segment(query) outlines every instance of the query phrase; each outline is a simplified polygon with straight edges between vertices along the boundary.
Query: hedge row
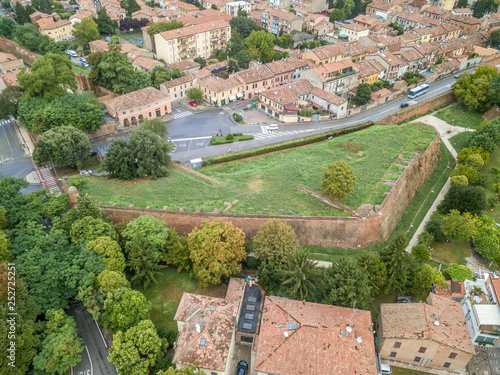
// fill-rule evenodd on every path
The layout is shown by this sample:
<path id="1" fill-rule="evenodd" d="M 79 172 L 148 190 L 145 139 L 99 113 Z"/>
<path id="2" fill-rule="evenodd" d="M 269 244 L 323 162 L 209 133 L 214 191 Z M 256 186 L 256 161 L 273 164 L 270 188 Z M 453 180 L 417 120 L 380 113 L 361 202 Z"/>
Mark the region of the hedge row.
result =
<path id="1" fill-rule="evenodd" d="M 212 136 L 211 143 L 213 145 L 218 145 L 232 143 L 238 141 L 242 141 L 255 139 L 253 135 L 241 135 L 242 134 L 240 133 L 233 133 L 233 138 L 231 139 L 227 139 L 227 137 L 218 137 Z M 240 135 L 234 135 L 236 134 L 240 134 Z"/>
<path id="2" fill-rule="evenodd" d="M 203 166 L 205 166 L 222 163 L 245 158 L 288 149 L 319 142 L 335 137 L 341 136 L 347 134 L 368 128 L 375 124 L 371 121 L 336 130 L 332 130 L 324 133 L 316 134 L 304 137 L 278 143 L 232 153 L 215 156 L 203 160 Z"/>

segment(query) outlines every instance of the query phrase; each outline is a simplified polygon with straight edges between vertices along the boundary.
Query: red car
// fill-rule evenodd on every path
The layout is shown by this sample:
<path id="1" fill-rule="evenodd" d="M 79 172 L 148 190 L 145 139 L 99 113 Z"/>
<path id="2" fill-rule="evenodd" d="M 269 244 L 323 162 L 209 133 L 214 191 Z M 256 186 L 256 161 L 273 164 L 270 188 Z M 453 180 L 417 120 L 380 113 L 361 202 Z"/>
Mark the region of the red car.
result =
<path id="1" fill-rule="evenodd" d="M 190 104 L 190 105 L 194 107 L 198 106 L 196 105 L 198 104 L 194 101 L 192 101 L 188 103 Z"/>

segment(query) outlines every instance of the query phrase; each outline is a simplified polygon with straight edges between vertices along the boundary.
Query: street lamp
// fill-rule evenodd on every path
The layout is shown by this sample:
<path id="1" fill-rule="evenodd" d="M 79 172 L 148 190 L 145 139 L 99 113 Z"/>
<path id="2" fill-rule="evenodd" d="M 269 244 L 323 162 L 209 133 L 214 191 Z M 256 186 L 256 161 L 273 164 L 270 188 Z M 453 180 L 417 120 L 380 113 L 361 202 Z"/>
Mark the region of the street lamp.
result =
<path id="1" fill-rule="evenodd" d="M 53 169 L 56 176 L 57 178 L 57 172 L 51 158 L 51 156 L 47 146 L 46 145 L 46 150 L 48 154 L 52 167 L 52 169 Z"/>

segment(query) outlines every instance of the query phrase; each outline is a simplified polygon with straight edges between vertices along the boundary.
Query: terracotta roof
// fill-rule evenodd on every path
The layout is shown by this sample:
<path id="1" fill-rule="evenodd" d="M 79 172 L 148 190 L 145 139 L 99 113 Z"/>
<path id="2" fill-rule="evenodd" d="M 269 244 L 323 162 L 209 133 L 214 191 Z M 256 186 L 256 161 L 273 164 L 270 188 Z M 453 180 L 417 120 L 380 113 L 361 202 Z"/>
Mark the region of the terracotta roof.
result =
<path id="1" fill-rule="evenodd" d="M 424 10 L 424 12 L 430 13 L 434 14 L 439 15 L 446 12 L 445 10 L 438 7 L 434 5 L 432 5 Z"/>
<path id="2" fill-rule="evenodd" d="M 455 297 L 457 298 L 461 298 L 465 297 L 465 293 L 464 282 L 452 281 L 448 280 L 444 280 L 447 286 L 442 286 L 436 282 L 435 286 L 436 294 L 444 297 L 451 298 Z"/>
<path id="3" fill-rule="evenodd" d="M 494 278 L 494 274 L 490 272 L 489 277 L 489 278 L 494 290 L 493 290 L 496 296 L 497 302 L 498 300 L 500 304 L 500 278 Z"/>
<path id="4" fill-rule="evenodd" d="M 330 44 L 332 45 L 328 45 L 321 47 L 316 48 L 311 51 L 315 54 L 316 54 L 319 59 L 325 59 L 336 56 L 340 55 L 344 55 L 345 52 L 348 51 L 348 48 L 342 45 L 334 44 Z"/>
<path id="5" fill-rule="evenodd" d="M 108 44 L 103 40 L 97 40 L 89 42 L 89 45 L 92 45 L 107 52 L 108 50 Z"/>
<path id="6" fill-rule="evenodd" d="M 194 11 L 198 10 L 198 6 L 197 8 L 195 5 L 183 2 L 184 1 L 175 1 L 177 2 L 173 2 L 178 6 L 179 9 L 183 9 L 189 12 L 190 11 Z"/>
<path id="7" fill-rule="evenodd" d="M 318 75 L 320 78 L 324 78 L 327 74 L 345 69 L 351 67 L 352 67 L 355 71 L 356 67 L 353 62 L 349 59 L 345 59 L 340 61 L 328 64 L 314 68 L 313 69 Z"/>
<path id="8" fill-rule="evenodd" d="M 368 77 L 374 74 L 381 73 L 379 72 L 385 71 L 385 69 L 381 64 L 374 60 L 364 60 L 357 63 L 356 62 L 356 67 L 359 74 L 359 77 L 362 78 Z"/>
<path id="9" fill-rule="evenodd" d="M 366 46 L 362 45 L 359 41 L 355 41 L 345 44 L 345 45 L 348 49 L 347 54 L 352 57 L 353 56 L 358 56 L 364 54 L 374 53 L 378 51 L 377 47 L 373 46 Z"/>
<path id="10" fill-rule="evenodd" d="M 22 71 L 21 69 L 18 70 L 6 73 L 3 73 L 1 76 L 6 86 L 19 86 L 17 78 L 18 73 Z"/>
<path id="11" fill-rule="evenodd" d="M 212 76 L 208 76 L 200 81 L 199 85 L 216 92 L 222 92 L 242 86 L 242 84 L 239 80 L 232 76 L 231 75 L 228 79 L 224 79 Z"/>
<path id="12" fill-rule="evenodd" d="M 412 32 L 408 32 L 410 33 L 405 33 L 399 36 L 400 39 L 404 39 L 408 41 L 417 40 L 419 39 L 419 35 L 418 37 L 415 33 Z"/>
<path id="13" fill-rule="evenodd" d="M 164 64 L 156 60 L 149 58 L 141 56 L 139 56 L 133 60 L 133 64 L 149 71 L 150 70 L 156 65 L 162 66 L 166 66 Z"/>
<path id="14" fill-rule="evenodd" d="M 441 21 L 429 17 L 421 13 L 415 13 L 403 12 L 397 15 L 398 18 L 421 24 L 430 26 L 431 25 L 435 25 L 440 23 Z"/>
<path id="15" fill-rule="evenodd" d="M 353 20 L 354 22 L 363 23 L 371 26 L 377 23 L 381 23 L 380 22 L 379 20 L 369 16 L 363 15 L 357 15 Z"/>
<path id="16" fill-rule="evenodd" d="M 208 8 L 210 9 L 205 9 L 200 11 L 195 14 L 197 15 L 201 15 L 204 17 L 200 17 L 198 18 L 209 17 L 218 17 L 225 20 L 230 20 L 233 18 L 232 16 L 214 9 Z"/>
<path id="17" fill-rule="evenodd" d="M 225 298 L 229 300 L 235 300 L 239 302 L 244 292 L 245 287 L 246 283 L 245 279 L 239 278 L 231 277 L 229 281 L 228 287 L 226 291 L 226 295 Z"/>
<path id="18" fill-rule="evenodd" d="M 225 370 L 239 305 L 239 301 L 184 293 L 181 300 L 174 320 L 186 322 L 178 340 L 173 363 L 196 366 L 210 370 L 221 371 Z M 199 326 L 200 333 L 196 332 Z"/>
<path id="19" fill-rule="evenodd" d="M 299 97 L 292 90 L 287 87 L 281 87 L 277 88 L 273 88 L 262 92 L 259 94 L 275 102 L 285 106 L 299 100 Z"/>
<path id="20" fill-rule="evenodd" d="M 394 54 L 398 56 L 404 60 L 405 62 L 410 63 L 408 62 L 418 61 L 421 57 L 418 53 L 413 50 L 399 50 L 401 51 L 396 51 Z"/>
<path id="21" fill-rule="evenodd" d="M 428 299 L 429 303 L 386 304 L 382 304 L 380 311 L 383 337 L 390 338 L 429 339 L 469 353 L 475 353 L 474 348 L 465 319 L 461 304 L 448 298 L 436 295 L 431 293 Z M 438 324 L 434 324 L 437 320 Z"/>
<path id="22" fill-rule="evenodd" d="M 116 111 L 123 111 L 143 106 L 162 99 L 168 98 L 168 96 L 160 91 L 152 87 L 148 87 L 143 89 L 119 96 L 108 101 L 106 105 L 112 108 Z"/>
<path id="23" fill-rule="evenodd" d="M 253 67 L 249 69 L 240 71 L 234 74 L 237 77 L 245 83 L 251 83 L 269 79 L 274 77 L 274 74 L 264 65 L 259 65 Z"/>
<path id="24" fill-rule="evenodd" d="M 69 20 L 76 19 L 74 18 L 82 19 L 89 18 L 93 16 L 93 13 L 89 10 L 82 10 L 84 11 L 80 11 L 69 17 Z"/>
<path id="25" fill-rule="evenodd" d="M 368 27 L 364 25 L 362 25 L 358 23 L 352 23 L 350 24 L 349 24 L 341 26 L 341 28 L 347 29 L 359 32 L 368 30 Z"/>
<path id="26" fill-rule="evenodd" d="M 358 310 L 353 314 L 352 309 L 314 303 L 295 301 L 277 297 L 267 297 L 265 301 L 264 310 L 258 341 L 255 371 L 285 375 L 356 374 L 373 375 L 377 374 L 375 352 L 371 327 L 371 315 L 369 311 Z M 353 330 L 350 334 L 344 331 L 349 324 Z M 342 334 L 341 329 L 346 333 L 347 337 Z M 359 338 L 358 342 L 354 335 Z"/>
<path id="27" fill-rule="evenodd" d="M 344 99 L 324 90 L 318 88 L 314 88 L 311 90 L 311 94 L 312 94 L 327 101 L 328 102 L 336 105 L 339 106 L 347 102 L 348 101 Z"/>
<path id="28" fill-rule="evenodd" d="M 181 38 L 187 36 L 193 35 L 204 32 L 230 27 L 229 23 L 225 20 L 213 21 L 215 22 L 201 24 L 174 30 L 166 31 L 159 34 L 166 40 Z"/>
<path id="29" fill-rule="evenodd" d="M 266 67 L 275 74 L 280 74 L 293 71 L 296 69 L 307 67 L 307 62 L 303 60 L 290 58 L 279 60 L 269 63 L 265 64 Z"/>
<path id="30" fill-rule="evenodd" d="M 201 65 L 202 64 L 197 63 L 192 60 L 185 60 L 178 62 L 169 64 L 169 68 L 172 69 L 176 68 L 180 71 L 182 72 L 191 69 L 199 69 Z"/>
<path id="31" fill-rule="evenodd" d="M 0 63 L 2 63 L 12 61 L 19 60 L 17 57 L 10 53 L 8 53 L 0 52 Z"/>
<path id="32" fill-rule="evenodd" d="M 402 64 L 406 64 L 401 59 L 392 53 L 388 52 L 384 52 L 386 53 L 377 53 L 376 56 L 379 56 L 386 62 L 390 65 Z"/>
<path id="33" fill-rule="evenodd" d="M 392 91 L 386 88 L 384 88 L 382 89 L 372 93 L 371 95 L 371 99 L 374 101 L 382 97 L 384 97 L 391 94 L 392 92 Z"/>
<path id="34" fill-rule="evenodd" d="M 461 13 L 472 13 L 472 10 L 469 8 L 457 8 L 453 9 L 453 12 L 460 14 Z"/>
<path id="35" fill-rule="evenodd" d="M 288 86 L 288 88 L 292 90 L 296 95 L 300 97 L 309 94 L 314 87 L 310 82 L 304 79 L 293 83 Z"/>
<path id="36" fill-rule="evenodd" d="M 476 18 L 474 17 L 459 15 L 452 15 L 450 18 L 451 22 L 452 21 L 460 22 L 472 25 L 479 24 L 481 23 L 481 19 Z"/>

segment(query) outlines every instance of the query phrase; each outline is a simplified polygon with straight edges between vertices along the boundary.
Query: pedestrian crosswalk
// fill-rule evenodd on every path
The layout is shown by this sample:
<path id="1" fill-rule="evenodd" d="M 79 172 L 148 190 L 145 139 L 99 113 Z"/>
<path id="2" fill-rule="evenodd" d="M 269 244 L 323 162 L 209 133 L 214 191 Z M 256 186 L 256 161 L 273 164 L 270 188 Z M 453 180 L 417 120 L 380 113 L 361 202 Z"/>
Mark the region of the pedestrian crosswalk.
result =
<path id="1" fill-rule="evenodd" d="M 10 123 L 10 120 L 0 120 L 0 125 L 3 126 Z"/>
<path id="2" fill-rule="evenodd" d="M 303 130 L 285 131 L 270 130 L 265 126 L 261 126 L 262 132 L 263 133 L 252 133 L 255 139 L 271 138 L 276 137 L 305 133 L 310 133 L 318 129 L 305 129 Z"/>
<path id="3" fill-rule="evenodd" d="M 191 111 L 187 110 L 176 110 L 179 112 L 174 112 L 174 119 L 178 119 L 184 117 L 189 116 L 193 114 Z"/>

